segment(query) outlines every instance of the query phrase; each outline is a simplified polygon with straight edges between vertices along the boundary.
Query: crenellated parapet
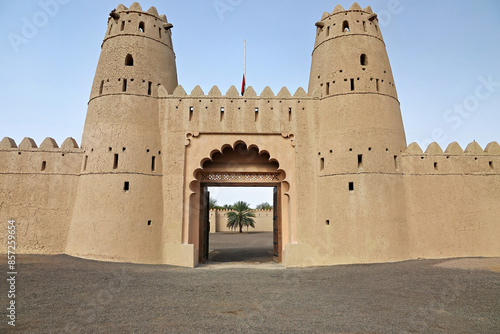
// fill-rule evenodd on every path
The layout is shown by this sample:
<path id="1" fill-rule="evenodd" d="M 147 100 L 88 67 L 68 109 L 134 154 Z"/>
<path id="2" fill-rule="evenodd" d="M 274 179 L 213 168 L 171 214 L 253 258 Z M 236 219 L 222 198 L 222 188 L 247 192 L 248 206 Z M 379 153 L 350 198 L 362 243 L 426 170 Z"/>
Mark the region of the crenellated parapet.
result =
<path id="1" fill-rule="evenodd" d="M 324 12 L 321 20 L 316 23 L 318 39 L 317 37 L 315 48 L 327 40 L 344 37 L 351 34 L 358 34 L 369 36 L 383 41 L 379 26 L 377 15 L 373 11 L 370 6 L 362 9 L 359 4 L 355 2 L 348 10 L 344 9 L 340 4 L 336 6 L 332 12 Z"/>
<path id="2" fill-rule="evenodd" d="M 431 143 L 424 152 L 420 146 L 416 143 L 410 144 L 403 153 L 401 167 L 402 171 L 406 174 L 430 174 L 434 175 L 451 174 L 500 174 L 500 145 L 496 142 L 489 143 L 483 150 L 479 144 L 475 141 L 467 145 L 465 150 L 456 142 L 450 143 L 444 151 L 437 142 Z"/>
<path id="3" fill-rule="evenodd" d="M 71 138 L 67 138 L 60 147 L 53 138 L 47 137 L 39 146 L 32 138 L 26 137 L 17 145 L 13 138 L 4 137 L 0 143 L 0 173 L 8 174 L 11 173 L 20 173 L 61 174 L 72 174 L 79 175 L 83 151 L 78 145 L 75 139 Z"/>
<path id="4" fill-rule="evenodd" d="M 201 87 L 197 86 L 188 94 L 182 86 L 177 86 L 173 92 L 169 92 L 161 86 L 159 90 L 160 110 L 165 110 L 168 130 L 175 131 L 221 133 L 263 133 L 272 134 L 293 133 L 299 119 L 307 113 L 312 113 L 316 106 L 317 97 L 309 96 L 303 88 L 298 88 L 292 95 L 286 87 L 281 88 L 277 94 L 269 87 L 265 87 L 259 96 L 252 87 L 248 87 L 242 97 L 234 85 L 223 94 L 217 86 L 212 87 L 207 94 L 203 91 Z"/>

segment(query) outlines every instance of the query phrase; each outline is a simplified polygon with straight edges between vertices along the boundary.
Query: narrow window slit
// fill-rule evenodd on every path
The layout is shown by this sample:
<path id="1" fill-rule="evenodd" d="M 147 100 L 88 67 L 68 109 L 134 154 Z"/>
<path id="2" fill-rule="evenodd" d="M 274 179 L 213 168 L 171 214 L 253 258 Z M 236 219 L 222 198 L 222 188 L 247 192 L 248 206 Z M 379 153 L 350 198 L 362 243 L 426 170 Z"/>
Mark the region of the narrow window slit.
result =
<path id="1" fill-rule="evenodd" d="M 113 169 L 117 169 L 118 168 L 119 156 L 118 154 L 114 154 L 114 158 Z"/>
<path id="2" fill-rule="evenodd" d="M 255 108 L 255 121 L 258 121 L 259 109 L 260 108 Z"/>
<path id="3" fill-rule="evenodd" d="M 434 170 L 437 171 L 438 171 L 438 163 L 436 162 L 434 162 Z"/>
<path id="4" fill-rule="evenodd" d="M 194 107 L 192 106 L 190 106 L 189 109 L 189 121 L 191 121 L 193 116 L 194 111 Z"/>
<path id="5" fill-rule="evenodd" d="M 128 66 L 134 66 L 134 60 L 132 55 L 131 54 L 127 54 L 126 58 L 125 59 L 125 65 Z"/>
<path id="6" fill-rule="evenodd" d="M 330 84 L 328 81 L 326 84 L 326 95 L 330 95 Z"/>
<path id="7" fill-rule="evenodd" d="M 41 171 L 45 171 L 46 167 L 46 161 L 44 161 L 42 162 Z"/>
<path id="8" fill-rule="evenodd" d="M 151 171 L 153 171 L 154 172 L 156 168 L 156 157 L 154 156 L 152 156 L 151 165 Z"/>
<path id="9" fill-rule="evenodd" d="M 350 31 L 349 27 L 349 23 L 348 21 L 344 21 L 342 27 L 342 32 L 348 32 Z"/>
<path id="10" fill-rule="evenodd" d="M 351 80 L 350 78 L 351 90 L 352 91 L 356 90 L 355 89 L 354 83 L 354 79 L 352 78 Z"/>
<path id="11" fill-rule="evenodd" d="M 150 226 L 152 225 L 152 220 L 148 220 L 147 225 Z"/>
<path id="12" fill-rule="evenodd" d="M 360 62 L 362 66 L 367 66 L 368 64 L 368 59 L 366 55 L 367 54 L 362 54 L 360 57 Z"/>
<path id="13" fill-rule="evenodd" d="M 163 29 L 159 28 L 159 37 L 161 40 L 162 36 L 162 31 L 161 30 Z"/>
<path id="14" fill-rule="evenodd" d="M 354 182 L 349 182 L 349 191 L 352 191 L 350 192 L 354 191 Z"/>
<path id="15" fill-rule="evenodd" d="M 102 95 L 103 94 L 104 80 L 102 80 L 100 86 L 99 91 L 99 95 Z"/>
<path id="16" fill-rule="evenodd" d="M 85 155 L 83 167 L 83 171 L 86 171 L 87 167 L 88 159 L 88 154 L 86 157 Z"/>
<path id="17" fill-rule="evenodd" d="M 380 91 L 379 80 L 380 79 L 376 79 L 376 90 L 377 92 Z"/>
<path id="18" fill-rule="evenodd" d="M 325 160 L 326 159 L 322 158 L 320 160 L 320 170 L 323 171 L 325 167 Z"/>
<path id="19" fill-rule="evenodd" d="M 395 170 L 398 171 L 399 171 L 399 160 L 397 155 L 395 155 L 394 158 Z"/>
<path id="20" fill-rule="evenodd" d="M 124 31 L 125 25 L 125 21 L 122 21 L 121 24 L 120 31 Z"/>
<path id="21" fill-rule="evenodd" d="M 223 121 L 224 117 L 225 109 L 226 108 L 222 107 L 220 109 L 220 121 Z"/>
<path id="22" fill-rule="evenodd" d="M 139 30 L 141 33 L 145 33 L 145 26 L 144 22 L 140 22 L 139 25 Z"/>
<path id="23" fill-rule="evenodd" d="M 358 155 L 358 168 L 360 171 L 363 167 L 363 157 L 362 155 Z"/>
<path id="24" fill-rule="evenodd" d="M 152 82 L 148 82 L 148 95 L 152 95 Z"/>
<path id="25" fill-rule="evenodd" d="M 494 167 L 493 161 L 491 161 L 489 162 L 489 166 L 493 171 Z"/>
<path id="26" fill-rule="evenodd" d="M 289 108 L 289 122 L 293 121 L 292 120 L 292 108 Z"/>
<path id="27" fill-rule="evenodd" d="M 123 79 L 122 90 L 122 92 L 126 92 L 127 90 L 127 79 Z"/>
<path id="28" fill-rule="evenodd" d="M 125 181 L 124 184 L 123 190 L 125 191 L 129 191 L 130 189 L 130 183 L 129 181 Z"/>

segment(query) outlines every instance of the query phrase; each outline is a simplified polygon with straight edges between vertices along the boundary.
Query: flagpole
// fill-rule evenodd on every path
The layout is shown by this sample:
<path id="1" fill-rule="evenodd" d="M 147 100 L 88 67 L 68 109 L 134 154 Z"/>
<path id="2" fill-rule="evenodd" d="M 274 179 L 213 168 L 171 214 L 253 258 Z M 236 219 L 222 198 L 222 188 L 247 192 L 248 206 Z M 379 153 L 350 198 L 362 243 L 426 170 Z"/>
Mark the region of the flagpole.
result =
<path id="1" fill-rule="evenodd" d="M 244 40 L 244 73 L 246 79 L 246 40 Z"/>

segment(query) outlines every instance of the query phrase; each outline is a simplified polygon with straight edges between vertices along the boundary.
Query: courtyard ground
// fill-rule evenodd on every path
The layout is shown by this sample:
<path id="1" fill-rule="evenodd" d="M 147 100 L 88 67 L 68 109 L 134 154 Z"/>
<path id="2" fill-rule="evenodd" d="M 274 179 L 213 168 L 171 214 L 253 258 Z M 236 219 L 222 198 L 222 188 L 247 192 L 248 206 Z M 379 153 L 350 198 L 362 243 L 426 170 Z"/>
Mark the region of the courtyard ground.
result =
<path id="1" fill-rule="evenodd" d="M 222 261 L 191 269 L 159 265 L 124 264 L 90 261 L 63 255 L 51 256 L 19 255 L 17 259 L 16 306 L 16 332 L 31 333 L 493 333 L 500 333 L 500 259 L 468 259 L 411 261 L 389 264 L 354 265 L 313 268 L 289 269 L 270 263 L 230 263 Z M 5 279 L 3 285 L 0 332 L 11 328 L 6 325 L 7 288 Z"/>

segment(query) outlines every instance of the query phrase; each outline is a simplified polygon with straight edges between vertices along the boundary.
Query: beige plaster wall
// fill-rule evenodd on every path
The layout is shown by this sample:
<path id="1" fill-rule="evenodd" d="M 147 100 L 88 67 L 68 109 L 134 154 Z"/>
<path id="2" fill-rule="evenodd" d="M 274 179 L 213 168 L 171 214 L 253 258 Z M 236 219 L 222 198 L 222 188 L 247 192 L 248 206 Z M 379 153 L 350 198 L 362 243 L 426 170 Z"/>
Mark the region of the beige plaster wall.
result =
<path id="1" fill-rule="evenodd" d="M 29 138 L 25 138 L 18 147 L 13 140 L 6 138 L 0 143 L 0 218 L 5 227 L 0 230 L 0 241 L 3 245 L 7 245 L 7 221 L 13 218 L 16 222 L 16 253 L 45 254 L 59 254 L 64 252 L 67 235 L 77 188 L 79 172 L 82 161 L 82 153 L 75 141 L 71 138 L 65 141 L 60 149 L 54 139 L 48 138 L 38 148 L 35 142 Z"/>

